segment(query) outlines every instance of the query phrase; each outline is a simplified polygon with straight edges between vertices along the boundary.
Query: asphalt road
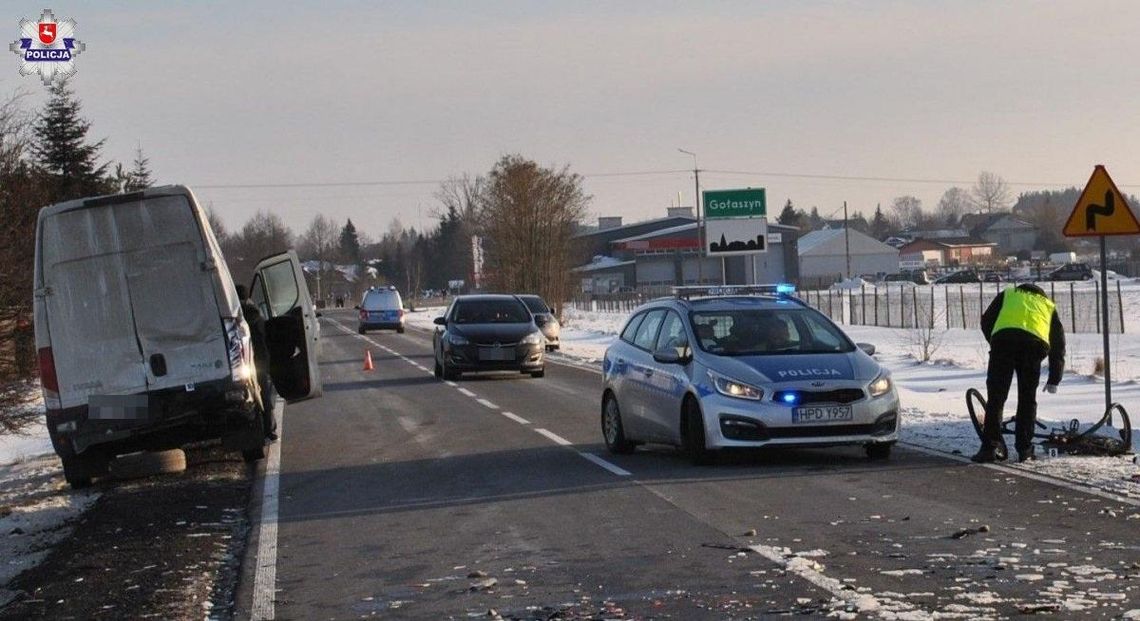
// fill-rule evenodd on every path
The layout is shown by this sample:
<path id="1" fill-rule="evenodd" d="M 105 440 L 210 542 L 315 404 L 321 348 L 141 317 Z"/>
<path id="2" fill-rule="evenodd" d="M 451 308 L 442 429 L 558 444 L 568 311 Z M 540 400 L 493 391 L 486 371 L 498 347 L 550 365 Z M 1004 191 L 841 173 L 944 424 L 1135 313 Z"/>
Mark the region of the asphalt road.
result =
<path id="1" fill-rule="evenodd" d="M 652 447 L 627 456 L 608 455 L 601 441 L 598 418 L 600 375 L 591 370 L 549 363 L 545 379 L 513 374 L 466 377 L 453 385 L 433 378 L 430 336 L 419 332 L 354 334 L 353 314 L 331 311 L 323 319 L 323 398 L 287 406 L 283 419 L 274 611 L 278 619 L 348 619 L 374 615 L 400 619 L 495 618 L 599 618 L 706 619 L 751 618 L 782 612 L 808 613 L 857 612 L 860 619 L 942 611 L 970 618 L 1011 616 L 1031 609 L 1109 618 L 1140 606 L 1140 567 L 1133 506 L 984 467 L 897 447 L 890 462 L 868 462 L 859 447 L 732 454 L 713 467 L 695 468 L 672 448 Z M 364 350 L 371 350 L 375 371 L 362 371 Z"/>

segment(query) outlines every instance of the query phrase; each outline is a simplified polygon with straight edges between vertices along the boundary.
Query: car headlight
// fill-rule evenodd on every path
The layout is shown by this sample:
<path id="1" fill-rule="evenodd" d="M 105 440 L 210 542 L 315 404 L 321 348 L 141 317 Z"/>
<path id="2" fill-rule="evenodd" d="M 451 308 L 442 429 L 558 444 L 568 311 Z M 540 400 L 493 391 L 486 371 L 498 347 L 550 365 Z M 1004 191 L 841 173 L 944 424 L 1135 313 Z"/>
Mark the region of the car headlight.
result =
<path id="1" fill-rule="evenodd" d="M 544 337 L 541 333 L 536 331 L 529 334 L 521 341 L 525 344 L 537 344 L 541 343 Z"/>
<path id="2" fill-rule="evenodd" d="M 468 339 L 458 334 L 452 333 L 448 335 L 448 341 L 453 345 L 457 346 L 461 346 L 468 345 L 469 343 Z"/>
<path id="3" fill-rule="evenodd" d="M 891 389 L 892 385 L 891 380 L 888 374 L 883 373 L 868 385 L 868 391 L 871 397 L 878 397 L 887 394 Z"/>
<path id="4" fill-rule="evenodd" d="M 763 397 L 764 393 L 762 389 L 749 385 L 709 371 L 708 374 L 716 389 L 720 394 L 731 397 L 750 400 L 759 400 Z"/>

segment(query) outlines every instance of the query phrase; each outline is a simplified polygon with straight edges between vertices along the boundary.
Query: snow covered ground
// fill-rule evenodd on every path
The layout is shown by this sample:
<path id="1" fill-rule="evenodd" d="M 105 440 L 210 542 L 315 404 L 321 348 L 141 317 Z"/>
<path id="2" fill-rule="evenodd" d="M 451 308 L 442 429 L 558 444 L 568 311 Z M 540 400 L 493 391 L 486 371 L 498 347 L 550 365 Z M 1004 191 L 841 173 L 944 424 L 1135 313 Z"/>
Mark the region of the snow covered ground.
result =
<path id="1" fill-rule="evenodd" d="M 984 393 L 988 347 L 979 330 L 952 329 L 944 332 L 930 362 L 918 362 L 918 334 L 913 330 L 855 326 L 842 326 L 854 341 L 873 343 L 877 348 L 876 358 L 892 371 L 903 406 L 902 442 L 946 453 L 970 456 L 979 444 L 966 410 L 964 396 L 967 388 L 976 387 Z M 1067 372 L 1056 395 L 1041 394 L 1038 399 L 1039 420 L 1053 428 L 1074 419 L 1089 424 L 1102 418 L 1104 407 L 1104 379 L 1093 374 L 1095 360 L 1102 355 L 1101 335 L 1095 334 L 1068 335 Z M 1115 458 L 1078 456 L 1044 457 L 1035 462 L 1009 466 L 1140 500 L 1140 468 L 1130 456 Z M 597 365 L 623 324 L 627 314 L 581 311 L 568 308 L 562 329 L 560 357 L 579 364 Z M 1113 400 L 1133 409 L 1134 426 L 1140 423 L 1140 316 L 1129 312 L 1125 335 L 1111 335 L 1113 386 Z M 409 315 L 410 326 L 431 329 L 431 321 L 443 312 L 443 308 L 429 308 Z M 1016 392 L 1014 388 L 1006 407 L 1011 414 L 1016 406 Z M 1140 445 L 1140 431 L 1133 435 L 1134 448 Z"/>
<path id="2" fill-rule="evenodd" d="M 60 463 L 53 453 L 46 429 L 41 421 L 20 434 L 0 434 L 0 560 L 0 607 L 13 595 L 2 588 L 11 578 L 39 563 L 55 543 L 64 538 L 71 530 L 66 526 L 89 507 L 99 496 L 93 491 L 74 492 L 63 481 Z M 42 400 L 29 406 L 38 409 L 42 408 Z"/>

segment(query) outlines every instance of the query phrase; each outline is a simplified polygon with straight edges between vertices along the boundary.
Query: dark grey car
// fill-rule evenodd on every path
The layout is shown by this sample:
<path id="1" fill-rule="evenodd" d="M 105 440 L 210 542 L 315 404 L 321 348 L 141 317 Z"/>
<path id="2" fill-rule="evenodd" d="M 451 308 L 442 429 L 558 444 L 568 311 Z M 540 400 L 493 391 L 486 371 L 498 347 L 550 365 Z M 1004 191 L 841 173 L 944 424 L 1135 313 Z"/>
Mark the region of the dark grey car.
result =
<path id="1" fill-rule="evenodd" d="M 466 295 L 454 298 L 444 316 L 435 318 L 436 329 L 433 336 L 433 347 L 435 359 L 434 371 L 436 376 L 449 380 L 458 379 L 462 373 L 484 371 L 517 371 L 537 377 L 544 377 L 544 350 L 545 338 L 534 322 L 533 316 L 526 306 L 516 295 Z"/>

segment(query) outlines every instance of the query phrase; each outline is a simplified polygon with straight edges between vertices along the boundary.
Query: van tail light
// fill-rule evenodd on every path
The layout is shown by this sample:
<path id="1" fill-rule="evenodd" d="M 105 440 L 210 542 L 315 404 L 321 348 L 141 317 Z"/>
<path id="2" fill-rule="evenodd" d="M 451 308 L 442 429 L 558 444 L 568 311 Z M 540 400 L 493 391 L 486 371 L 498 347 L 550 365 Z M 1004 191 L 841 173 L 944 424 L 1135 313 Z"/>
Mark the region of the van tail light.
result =
<path id="1" fill-rule="evenodd" d="M 403 318 L 405 314 L 405 313 L 404 309 L 399 309 L 398 313 L 398 317 L 401 318 Z"/>
<path id="2" fill-rule="evenodd" d="M 368 312 L 362 309 L 359 312 L 359 318 L 362 320 L 367 320 L 368 316 Z"/>
<path id="3" fill-rule="evenodd" d="M 252 366 L 252 349 L 248 328 L 244 322 L 236 318 L 227 318 L 223 320 L 226 332 L 228 359 L 232 379 L 239 382 L 248 379 L 251 375 L 250 370 Z"/>
<path id="4" fill-rule="evenodd" d="M 38 362 L 41 381 L 41 385 L 46 408 L 49 409 L 61 409 L 59 390 L 59 384 L 55 366 L 53 353 L 51 347 L 38 348 Z"/>

